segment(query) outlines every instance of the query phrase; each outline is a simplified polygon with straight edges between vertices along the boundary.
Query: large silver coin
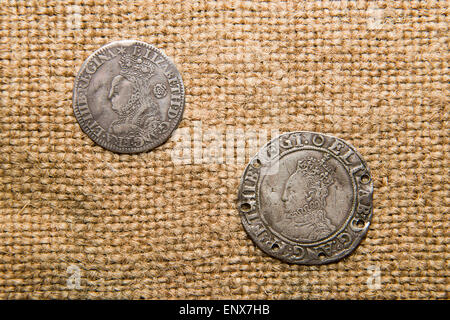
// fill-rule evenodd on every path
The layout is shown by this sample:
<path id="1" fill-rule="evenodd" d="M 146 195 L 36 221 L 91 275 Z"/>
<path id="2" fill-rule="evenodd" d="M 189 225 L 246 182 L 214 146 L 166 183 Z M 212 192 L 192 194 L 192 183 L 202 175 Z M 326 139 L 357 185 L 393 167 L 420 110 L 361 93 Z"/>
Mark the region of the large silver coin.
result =
<path id="1" fill-rule="evenodd" d="M 176 67 L 163 52 L 149 44 L 143 42 L 131 40 L 123 40 L 110 43 L 95 51 L 83 64 L 76 78 L 73 93 L 73 107 L 76 118 L 82 129 L 94 142 L 111 151 L 122 153 L 134 153 L 148 151 L 160 145 L 166 141 L 177 127 L 182 117 L 184 109 L 185 94 L 182 79 Z"/>
<path id="2" fill-rule="evenodd" d="M 354 147 L 342 140 L 332 136 L 310 132 L 290 132 L 282 135 L 272 140 L 262 148 L 246 167 L 241 182 L 238 195 L 238 209 L 241 215 L 243 226 L 251 238 L 261 250 L 274 257 L 289 263 L 302 264 L 322 264 L 336 261 L 348 255 L 360 242 L 368 230 L 373 210 L 372 202 L 373 186 L 369 170 L 364 160 Z"/>

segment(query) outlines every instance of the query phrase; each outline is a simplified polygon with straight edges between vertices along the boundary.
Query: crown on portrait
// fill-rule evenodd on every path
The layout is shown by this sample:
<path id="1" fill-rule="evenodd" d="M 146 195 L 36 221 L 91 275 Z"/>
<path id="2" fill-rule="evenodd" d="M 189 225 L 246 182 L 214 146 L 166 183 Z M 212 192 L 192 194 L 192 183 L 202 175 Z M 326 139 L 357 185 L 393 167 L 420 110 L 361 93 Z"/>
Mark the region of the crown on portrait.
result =
<path id="1" fill-rule="evenodd" d="M 155 73 L 156 68 L 154 64 L 148 60 L 140 57 L 128 54 L 121 55 L 119 62 L 120 70 L 120 74 L 129 80 L 135 82 L 140 79 L 146 80 L 152 77 Z"/>
<path id="2" fill-rule="evenodd" d="M 326 163 L 330 158 L 330 155 L 326 154 L 321 158 L 323 159 L 318 159 L 314 157 L 310 156 L 298 161 L 297 166 L 297 170 L 301 172 L 303 175 L 319 180 L 324 185 L 328 185 L 332 184 L 334 180 L 333 175 L 334 170 Z"/>

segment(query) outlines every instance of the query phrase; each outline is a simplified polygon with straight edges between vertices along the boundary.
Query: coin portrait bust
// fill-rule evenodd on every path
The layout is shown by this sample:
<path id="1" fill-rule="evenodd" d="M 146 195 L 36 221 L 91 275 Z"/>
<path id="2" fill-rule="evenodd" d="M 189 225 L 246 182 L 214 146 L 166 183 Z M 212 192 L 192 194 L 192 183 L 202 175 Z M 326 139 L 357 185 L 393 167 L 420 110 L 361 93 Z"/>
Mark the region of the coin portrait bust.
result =
<path id="1" fill-rule="evenodd" d="M 184 85 L 180 74 L 174 63 L 161 51 L 157 48 L 144 42 L 135 40 L 122 40 L 109 43 L 98 49 L 87 58 L 82 65 L 75 79 L 73 94 L 73 108 L 75 116 L 82 130 L 98 145 L 113 152 L 130 154 L 150 151 L 167 141 L 179 125 L 184 111 L 185 99 Z"/>
<path id="2" fill-rule="evenodd" d="M 114 77 L 111 82 L 108 97 L 111 102 L 111 109 L 118 115 L 118 119 L 111 124 L 109 128 L 109 132 L 118 136 L 137 136 L 145 139 L 145 132 L 153 131 L 156 127 L 161 118 L 158 105 L 153 99 L 149 86 L 149 80 L 154 75 L 155 67 L 152 63 L 141 58 L 137 58 L 131 55 L 126 54 L 121 56 L 119 63 L 120 67 L 120 74 Z"/>
<path id="3" fill-rule="evenodd" d="M 339 260 L 350 253 L 364 237 L 372 214 L 371 204 L 373 191 L 368 167 L 353 146 L 338 138 L 323 134 L 305 131 L 285 133 L 273 139 L 259 150 L 247 166 L 241 179 L 238 195 L 237 207 L 245 230 L 260 249 L 271 256 L 290 263 L 303 264 L 323 264 Z M 341 150 L 337 155 L 336 148 L 339 144 Z M 368 181 L 364 182 L 361 177 L 366 177 Z M 272 156 L 268 162 L 267 155 Z"/>
<path id="4" fill-rule="evenodd" d="M 328 193 L 328 189 L 334 182 L 333 171 L 330 167 L 326 165 L 327 154 L 321 160 L 314 157 L 307 157 L 298 161 L 295 171 L 289 177 L 286 182 L 281 198 L 285 211 L 285 217 L 290 220 L 294 227 L 307 237 L 311 241 L 322 239 L 331 233 L 336 228 L 328 217 L 325 209 Z"/>

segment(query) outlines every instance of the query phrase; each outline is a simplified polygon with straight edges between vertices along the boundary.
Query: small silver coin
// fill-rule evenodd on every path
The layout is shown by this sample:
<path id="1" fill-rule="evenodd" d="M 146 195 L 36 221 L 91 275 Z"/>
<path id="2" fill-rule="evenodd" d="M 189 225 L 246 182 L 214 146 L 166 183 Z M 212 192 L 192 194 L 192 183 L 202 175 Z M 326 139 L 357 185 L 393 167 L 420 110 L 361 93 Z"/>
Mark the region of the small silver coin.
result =
<path id="1" fill-rule="evenodd" d="M 372 198 L 373 192 L 373 185 L 368 166 L 354 147 L 342 140 L 332 136 L 311 132 L 290 132 L 279 136 L 261 148 L 245 169 L 239 188 L 237 204 L 245 230 L 260 249 L 271 256 L 289 263 L 302 264 L 323 264 L 336 261 L 351 253 L 367 233 L 373 212 Z"/>
<path id="2" fill-rule="evenodd" d="M 97 144 L 111 151 L 121 153 L 133 153 L 144 152 L 155 148 L 165 142 L 177 127 L 182 118 L 185 101 L 185 92 L 181 76 L 176 67 L 163 52 L 149 44 L 140 41 L 130 40 L 123 40 L 110 43 L 95 51 L 83 64 L 76 78 L 73 91 L 73 107 L 76 118 L 84 132 Z"/>

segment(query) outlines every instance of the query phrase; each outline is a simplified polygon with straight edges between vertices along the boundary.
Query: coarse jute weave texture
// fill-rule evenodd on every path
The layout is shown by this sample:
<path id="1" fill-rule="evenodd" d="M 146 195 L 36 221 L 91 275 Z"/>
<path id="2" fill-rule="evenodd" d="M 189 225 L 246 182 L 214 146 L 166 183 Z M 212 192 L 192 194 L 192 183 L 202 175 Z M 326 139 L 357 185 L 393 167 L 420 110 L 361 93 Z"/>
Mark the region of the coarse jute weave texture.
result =
<path id="1" fill-rule="evenodd" d="M 113 1 L 99 0 L 73 1 L 0 0 L 0 299 L 35 298 L 124 298 L 173 299 L 190 298 L 275 299 L 448 298 L 449 286 L 449 84 L 449 22 L 447 1 L 348 2 L 344 1 Z M 192 144 L 208 145 L 205 137 L 193 134 L 194 126 L 223 133 L 277 129 L 281 132 L 304 130 L 333 134 L 353 144 L 369 163 L 374 181 L 374 216 L 367 236 L 353 254 L 339 262 L 323 266 L 302 266 L 285 264 L 262 253 L 245 234 L 235 205 L 239 180 L 248 159 L 233 157 L 221 164 L 214 161 L 175 163 L 172 151 L 178 143 L 174 137 L 152 152 L 134 155 L 119 155 L 98 147 L 81 131 L 72 111 L 73 80 L 83 61 L 100 46 L 119 39 L 137 39 L 153 44 L 172 58 L 182 75 L 186 89 L 186 109 L 179 129 L 191 132 Z"/>

